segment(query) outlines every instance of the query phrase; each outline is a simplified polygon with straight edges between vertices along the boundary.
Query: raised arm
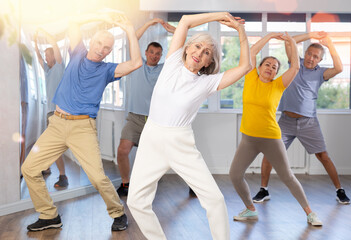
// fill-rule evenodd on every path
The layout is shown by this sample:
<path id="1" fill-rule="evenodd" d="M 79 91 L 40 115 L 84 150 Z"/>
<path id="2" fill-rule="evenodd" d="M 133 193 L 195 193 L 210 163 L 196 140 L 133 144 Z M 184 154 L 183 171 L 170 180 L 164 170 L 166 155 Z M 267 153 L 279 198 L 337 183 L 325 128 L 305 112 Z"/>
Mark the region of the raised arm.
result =
<path id="1" fill-rule="evenodd" d="M 55 38 L 50 34 L 43 29 L 40 28 L 39 31 L 43 33 L 44 33 L 45 36 L 50 45 L 53 47 L 55 61 L 59 64 L 63 63 L 62 62 L 62 57 L 58 46 Z"/>
<path id="2" fill-rule="evenodd" d="M 40 64 L 43 69 L 44 69 L 44 62 L 39 50 L 37 40 L 38 42 L 38 36 L 37 31 L 34 36 L 35 48 L 36 53 Z"/>
<path id="3" fill-rule="evenodd" d="M 155 18 L 147 22 L 141 27 L 137 30 L 136 31 L 136 35 L 138 39 L 140 39 L 144 33 L 149 27 L 158 23 L 160 23 L 166 30 L 167 31 L 171 33 L 175 33 L 174 32 L 176 28 L 173 26 L 169 24 L 163 20 L 159 18 Z"/>
<path id="4" fill-rule="evenodd" d="M 292 37 L 295 41 L 297 43 L 298 43 L 311 39 L 315 39 L 319 40 L 326 37 L 328 35 L 323 31 L 319 31 L 317 32 L 312 32 L 296 35 Z M 291 48 L 286 48 L 286 52 L 288 59 L 289 62 L 291 62 L 290 59 L 291 54 L 290 49 Z"/>
<path id="5" fill-rule="evenodd" d="M 256 68 L 256 59 L 257 55 L 262 49 L 265 45 L 270 39 L 274 38 L 282 40 L 283 33 L 275 33 L 273 32 L 266 35 L 254 44 L 250 49 L 250 56 L 252 67 L 250 70 Z"/>
<path id="6" fill-rule="evenodd" d="M 224 72 L 223 78 L 222 79 L 217 89 L 218 90 L 224 89 L 225 88 L 231 85 L 237 81 L 242 77 L 248 72 L 249 72 L 252 67 L 251 66 L 249 50 L 249 45 L 245 30 L 244 24 L 240 21 L 238 21 L 232 16 L 228 16 L 229 21 L 221 21 L 221 23 L 237 30 L 239 34 L 240 46 L 240 57 L 239 64 L 238 66 L 228 70 Z"/>
<path id="7" fill-rule="evenodd" d="M 299 59 L 298 52 L 295 40 L 287 33 L 286 34 L 283 38 L 285 39 L 285 48 L 288 49 L 289 49 L 291 55 L 290 56 L 290 67 L 287 71 L 283 73 L 282 77 L 283 85 L 286 87 L 288 87 L 295 77 L 298 72 L 300 67 L 300 63 Z"/>
<path id="8" fill-rule="evenodd" d="M 126 75 L 133 71 L 142 66 L 142 60 L 140 52 L 139 44 L 138 43 L 138 39 L 136 35 L 135 30 L 133 26 L 127 17 L 123 15 L 122 15 L 117 19 L 119 20 L 114 23 L 115 24 L 123 29 L 127 34 L 127 35 L 129 42 L 129 48 L 130 60 L 119 64 L 118 65 L 115 70 L 115 77 L 121 77 Z"/>
<path id="9" fill-rule="evenodd" d="M 208 22 L 215 21 L 223 21 L 227 18 L 225 16 L 231 15 L 229 13 L 223 12 L 218 12 L 216 13 L 207 13 L 191 15 L 183 15 L 176 29 L 169 48 L 168 53 L 166 58 L 176 51 L 180 48 L 184 46 L 184 45 L 187 35 L 189 29 L 203 24 Z"/>
<path id="10" fill-rule="evenodd" d="M 72 52 L 81 40 L 82 38 L 82 34 L 80 28 L 82 25 L 93 22 L 104 22 L 108 23 L 113 24 L 115 20 L 115 18 L 118 18 L 118 16 L 116 13 L 111 13 L 103 12 L 105 13 L 91 14 L 87 14 L 76 16 L 70 20 L 70 21 L 68 29 L 68 35 L 70 43 L 70 47 Z"/>
<path id="11" fill-rule="evenodd" d="M 320 40 L 320 43 L 328 48 L 330 53 L 333 60 L 333 68 L 329 68 L 324 72 L 323 76 L 324 80 L 328 80 L 333 77 L 339 73 L 343 71 L 343 66 L 340 58 L 331 39 L 328 36 Z"/>

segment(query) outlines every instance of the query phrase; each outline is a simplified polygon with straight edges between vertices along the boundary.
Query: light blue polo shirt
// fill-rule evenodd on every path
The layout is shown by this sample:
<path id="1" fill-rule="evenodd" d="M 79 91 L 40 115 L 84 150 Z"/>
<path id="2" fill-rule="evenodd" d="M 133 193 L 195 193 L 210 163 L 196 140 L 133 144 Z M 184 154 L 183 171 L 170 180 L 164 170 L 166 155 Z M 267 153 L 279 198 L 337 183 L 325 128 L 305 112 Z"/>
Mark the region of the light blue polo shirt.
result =
<path id="1" fill-rule="evenodd" d="M 323 76 L 324 72 L 329 68 L 320 67 L 318 64 L 314 69 L 307 69 L 303 63 L 304 59 L 300 58 L 300 69 L 298 73 L 295 78 L 285 91 L 281 99 L 280 104 L 278 108 L 279 111 L 288 111 L 292 112 L 308 117 L 316 117 L 316 102 L 318 95 L 318 91 L 320 87 L 324 81 Z"/>
<path id="2" fill-rule="evenodd" d="M 47 113 L 55 111 L 56 107 L 56 106 L 52 101 L 55 94 L 57 88 L 62 78 L 64 71 L 65 66 L 63 61 L 60 65 L 57 61 L 50 69 L 46 62 L 44 62 L 44 68 L 46 84 L 47 107 Z"/>
<path id="3" fill-rule="evenodd" d="M 148 66 L 143 58 L 143 66 L 131 73 L 129 80 L 130 88 L 129 95 L 127 99 L 128 102 L 127 107 L 128 112 L 131 112 L 136 114 L 148 116 L 149 114 L 150 102 L 154 87 L 162 69 L 164 64 L 159 64 L 155 66 Z"/>
<path id="4" fill-rule="evenodd" d="M 88 115 L 93 118 L 96 118 L 97 114 L 105 87 L 111 82 L 112 82 L 121 78 L 114 78 L 114 72 L 117 65 L 116 63 L 95 62 L 86 59 L 87 51 L 82 41 L 75 47 L 72 54 L 70 50 L 70 61 L 65 71 L 62 79 L 56 91 L 53 101 L 56 104 L 63 110 L 74 115 Z"/>

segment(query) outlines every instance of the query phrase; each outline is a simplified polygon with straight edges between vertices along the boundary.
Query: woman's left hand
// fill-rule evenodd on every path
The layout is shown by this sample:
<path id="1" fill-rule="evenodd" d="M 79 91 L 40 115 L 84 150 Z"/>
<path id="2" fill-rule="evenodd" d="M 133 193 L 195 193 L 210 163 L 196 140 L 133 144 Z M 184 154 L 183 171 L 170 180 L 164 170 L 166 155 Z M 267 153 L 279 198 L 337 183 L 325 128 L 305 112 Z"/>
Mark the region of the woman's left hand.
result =
<path id="1" fill-rule="evenodd" d="M 223 21 L 218 21 L 222 24 L 235 29 L 237 30 L 242 27 L 243 27 L 245 23 L 245 19 L 243 19 L 240 17 L 235 17 L 229 14 L 225 16 L 227 18 Z"/>

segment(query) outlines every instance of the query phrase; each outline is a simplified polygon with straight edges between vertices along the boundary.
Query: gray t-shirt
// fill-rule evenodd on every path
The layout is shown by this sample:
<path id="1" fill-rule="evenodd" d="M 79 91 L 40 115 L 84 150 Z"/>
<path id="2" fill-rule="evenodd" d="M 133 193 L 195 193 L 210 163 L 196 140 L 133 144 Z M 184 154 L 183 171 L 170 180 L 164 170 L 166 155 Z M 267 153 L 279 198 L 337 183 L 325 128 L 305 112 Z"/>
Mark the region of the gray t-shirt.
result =
<path id="1" fill-rule="evenodd" d="M 324 81 L 323 74 L 328 68 L 321 67 L 318 65 L 313 69 L 307 69 L 303 64 L 304 59 L 300 58 L 300 69 L 298 73 L 295 78 L 285 91 L 281 99 L 280 104 L 278 108 L 279 111 L 288 111 L 292 112 L 308 117 L 316 117 L 316 101 L 318 97 L 318 91 L 320 87 Z"/>
<path id="2" fill-rule="evenodd" d="M 53 98 L 60 81 L 61 81 L 64 71 L 65 66 L 63 62 L 61 64 L 55 63 L 55 65 L 51 68 L 49 68 L 47 64 L 44 61 L 44 68 L 46 83 L 47 104 L 47 113 L 55 111 L 56 106 L 52 101 Z"/>
<path id="3" fill-rule="evenodd" d="M 129 81 L 130 81 L 130 89 L 128 99 L 128 111 L 133 113 L 148 116 L 149 114 L 150 102 L 154 87 L 162 69 L 164 64 L 159 64 L 155 66 L 148 66 L 143 58 L 143 65 L 138 69 L 131 73 Z"/>

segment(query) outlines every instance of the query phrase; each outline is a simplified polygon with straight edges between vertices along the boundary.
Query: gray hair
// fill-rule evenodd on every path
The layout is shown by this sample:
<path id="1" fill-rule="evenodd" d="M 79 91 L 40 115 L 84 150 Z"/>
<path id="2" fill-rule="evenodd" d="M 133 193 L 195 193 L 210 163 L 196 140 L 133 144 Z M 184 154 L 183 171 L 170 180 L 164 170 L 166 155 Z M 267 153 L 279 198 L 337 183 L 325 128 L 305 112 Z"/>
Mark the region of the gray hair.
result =
<path id="1" fill-rule="evenodd" d="M 322 45 L 318 43 L 313 43 L 311 44 L 310 44 L 306 51 L 310 48 L 312 47 L 317 49 L 321 50 L 321 58 L 322 60 L 325 52 L 325 51 Z"/>
<path id="2" fill-rule="evenodd" d="M 199 72 L 199 75 L 206 74 L 206 75 L 215 74 L 219 72 L 220 68 L 220 62 L 221 58 L 220 57 L 219 48 L 217 43 L 209 34 L 205 33 L 198 33 L 191 37 L 185 44 L 183 50 L 182 58 L 183 62 L 185 62 L 186 56 L 186 51 L 188 47 L 192 44 L 201 42 L 205 42 L 211 46 L 212 46 L 212 60 L 211 64 L 207 67 L 203 67 Z"/>
<path id="3" fill-rule="evenodd" d="M 91 40 L 91 42 L 93 42 L 101 36 L 104 37 L 111 39 L 113 42 L 112 47 L 114 44 L 114 39 L 115 41 L 113 34 L 106 30 L 100 30 L 94 34 Z"/>

